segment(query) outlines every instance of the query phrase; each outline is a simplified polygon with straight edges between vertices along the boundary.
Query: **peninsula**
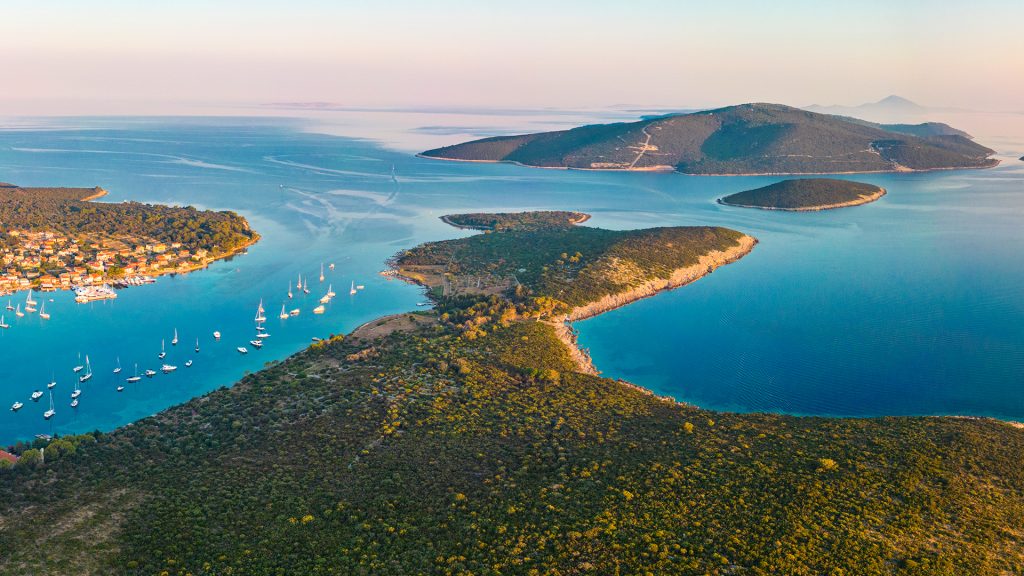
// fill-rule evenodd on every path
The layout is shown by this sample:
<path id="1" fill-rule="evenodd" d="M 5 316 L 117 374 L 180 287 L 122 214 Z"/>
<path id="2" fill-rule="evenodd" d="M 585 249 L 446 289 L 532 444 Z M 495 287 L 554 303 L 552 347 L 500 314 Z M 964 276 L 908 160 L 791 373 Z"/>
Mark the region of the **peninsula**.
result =
<path id="1" fill-rule="evenodd" d="M 817 113 L 781 105 L 757 103 L 684 114 L 672 114 L 635 122 L 585 126 L 569 130 L 482 139 L 422 152 L 423 157 L 452 160 L 515 163 L 536 167 L 602 170 L 662 170 L 704 175 L 767 174 L 826 174 L 994 167 L 999 161 L 990 158 L 994 151 L 978 144 L 963 132 L 940 123 L 882 125 L 851 118 Z"/>
<path id="2" fill-rule="evenodd" d="M 717 200 L 720 204 L 740 207 L 788 211 L 818 211 L 859 205 L 875 201 L 886 194 L 885 189 L 871 184 L 838 179 L 818 178 L 784 180 L 764 187 L 739 192 Z"/>
<path id="3" fill-rule="evenodd" d="M 659 397 L 630 384 L 584 372 L 555 329 L 569 313 L 650 284 L 670 285 L 674 274 L 748 251 L 752 238 L 734 230 L 707 227 L 614 231 L 555 223 L 536 227 L 543 215 L 450 216 L 450 221 L 504 222 L 503 229 L 416 247 L 395 256 L 394 264 L 429 286 L 437 309 L 371 321 L 348 337 L 335 336 L 219 390 L 116 430 L 12 446 L 18 462 L 0 464 L 0 573 L 21 574 L 751 574 L 1013 574 L 1024 570 L 1024 472 L 1019 465 L 1024 431 L 1005 422 L 973 418 L 821 418 L 712 412 Z"/>
<path id="4" fill-rule="evenodd" d="M 30 188 L 0 182 L 0 266 L 0 294 L 32 288 L 47 291 L 108 283 L 136 283 L 155 275 L 186 272 L 207 266 L 212 261 L 235 254 L 258 240 L 259 235 L 250 229 L 245 219 L 235 213 L 198 210 L 192 207 L 174 207 L 133 202 L 111 203 L 91 202 L 107 194 L 103 188 Z"/>

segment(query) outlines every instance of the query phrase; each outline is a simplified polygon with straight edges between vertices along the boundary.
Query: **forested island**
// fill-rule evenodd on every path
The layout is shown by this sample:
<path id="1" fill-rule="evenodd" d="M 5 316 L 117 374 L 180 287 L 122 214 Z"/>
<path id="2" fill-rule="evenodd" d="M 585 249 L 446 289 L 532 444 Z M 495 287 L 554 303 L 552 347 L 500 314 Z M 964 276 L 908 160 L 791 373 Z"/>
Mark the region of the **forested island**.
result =
<path id="1" fill-rule="evenodd" d="M 684 114 L 672 114 L 634 122 L 584 126 L 568 130 L 482 139 L 422 152 L 423 157 L 464 161 L 509 162 L 538 167 L 607 170 L 672 170 L 689 174 L 723 175 L 736 174 L 824 174 L 993 167 L 999 162 L 989 157 L 995 152 L 974 142 L 966 133 L 941 123 L 883 125 L 847 117 L 822 114 L 776 104 L 757 103 Z"/>
<path id="2" fill-rule="evenodd" d="M 78 285 L 98 284 L 145 274 L 152 275 L 187 271 L 206 266 L 211 261 L 234 254 L 258 240 L 259 235 L 250 229 L 245 219 L 233 212 L 223 212 L 132 202 L 108 203 L 92 202 L 107 193 L 101 188 L 32 188 L 0 183 L 0 256 L 4 268 L 0 281 L 0 292 L 32 288 L 50 290 Z"/>
<path id="3" fill-rule="evenodd" d="M 760 188 L 739 192 L 717 200 L 721 204 L 741 207 L 789 211 L 818 211 L 859 205 L 875 201 L 886 194 L 885 189 L 876 185 L 839 179 L 817 178 L 783 180 Z"/>
<path id="4" fill-rule="evenodd" d="M 1024 431 L 1002 421 L 953 417 L 823 418 L 712 412 L 653 395 L 633 385 L 588 374 L 557 332 L 567 312 L 702 265 L 714 253 L 743 255 L 754 239 L 724 228 L 667 228 L 618 232 L 567 226 L 536 227 L 539 215 L 475 215 L 469 221 L 506 223 L 502 230 L 413 248 L 396 256 L 394 264 L 432 286 L 436 309 L 370 322 L 350 337 L 335 336 L 236 383 L 108 434 L 97 433 L 15 446 L 18 462 L 0 474 L 0 574 L 717 574 L 997 575 L 1024 572 Z M 517 218 L 534 227 L 519 230 Z"/>
<path id="5" fill-rule="evenodd" d="M 555 227 L 567 227 L 585 222 L 590 216 L 579 212 L 561 211 L 533 211 L 521 213 L 474 213 L 447 215 L 441 217 L 442 221 L 458 228 L 493 231 L 497 231 L 515 228 L 520 230 L 529 229 Z"/>

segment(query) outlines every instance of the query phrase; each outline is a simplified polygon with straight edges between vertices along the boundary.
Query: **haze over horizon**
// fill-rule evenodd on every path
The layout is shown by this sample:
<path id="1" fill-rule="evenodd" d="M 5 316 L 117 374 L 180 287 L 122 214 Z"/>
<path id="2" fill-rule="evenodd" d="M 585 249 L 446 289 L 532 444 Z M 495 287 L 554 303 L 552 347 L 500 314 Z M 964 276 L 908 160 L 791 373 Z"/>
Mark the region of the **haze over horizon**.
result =
<path id="1" fill-rule="evenodd" d="M 319 101 L 349 106 L 586 107 L 628 106 L 703 107 L 757 101 L 795 105 L 856 105 L 896 94 L 927 106 L 1019 111 L 1024 92 L 1017 59 L 1024 49 L 1017 23 L 1024 17 L 1024 3 L 992 0 L 961 6 L 923 2 L 869 2 L 838 6 L 794 0 L 765 4 L 750 1 L 686 7 L 662 0 L 638 3 L 586 2 L 541 3 L 532 0 L 504 6 L 449 0 L 424 5 L 406 0 L 370 5 L 339 5 L 318 0 L 202 3 L 191 0 L 162 6 L 107 0 L 86 6 L 61 3 L 24 3 L 5 6 L 6 31 L 0 38 L 0 65 L 11 88 L 0 95 L 0 115 L 93 114 L 184 114 L 214 106 L 252 106 L 270 102 Z"/>

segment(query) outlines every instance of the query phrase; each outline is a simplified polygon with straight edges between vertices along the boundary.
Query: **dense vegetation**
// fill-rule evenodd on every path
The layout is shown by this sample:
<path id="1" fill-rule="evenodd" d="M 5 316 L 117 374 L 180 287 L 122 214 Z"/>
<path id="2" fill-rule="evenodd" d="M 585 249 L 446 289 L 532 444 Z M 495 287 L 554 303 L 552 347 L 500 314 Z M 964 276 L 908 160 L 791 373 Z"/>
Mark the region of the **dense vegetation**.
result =
<path id="1" fill-rule="evenodd" d="M 47 447 L 45 466 L 30 446 L 19 446 L 20 464 L 0 472 L 0 574 L 475 574 L 913 575 L 1016 574 L 1024 570 L 1024 485 L 1024 431 L 993 420 L 946 418 L 833 419 L 711 412 L 661 399 L 621 382 L 580 374 L 549 324 L 511 316 L 490 319 L 488 333 L 473 338 L 447 322 L 391 334 L 373 344 L 335 337 L 227 387 L 109 434 L 95 434 L 56 440 Z M 473 300 L 461 297 L 440 302 L 450 312 Z M 493 296 L 495 312 L 511 304 Z"/>
<path id="2" fill-rule="evenodd" d="M 579 212 L 561 211 L 531 211 L 515 213 L 476 213 L 456 214 L 443 216 L 442 220 L 454 226 L 481 230 L 500 231 L 512 228 L 529 229 L 572 226 L 588 220 L 590 216 Z"/>
<path id="3" fill-rule="evenodd" d="M 883 189 L 875 185 L 838 179 L 811 178 L 785 180 L 760 188 L 738 192 L 720 199 L 720 203 L 732 205 L 783 210 L 810 210 L 860 204 L 874 200 L 884 193 Z"/>
<path id="4" fill-rule="evenodd" d="M 231 211 L 216 212 L 188 207 L 177 207 L 129 202 L 116 203 L 86 202 L 81 199 L 104 192 L 99 188 L 23 188 L 8 184 L 0 184 L 0 221 L 4 229 L 0 234 L 0 242 L 4 241 L 4 232 L 11 230 L 47 231 L 60 233 L 73 238 L 103 236 L 138 240 L 142 242 L 169 243 L 177 242 L 192 250 L 204 249 L 214 255 L 230 252 L 251 243 L 257 236 L 249 227 L 244 218 Z"/>
<path id="5" fill-rule="evenodd" d="M 844 117 L 821 114 L 775 104 L 747 104 L 714 110 L 664 116 L 636 122 L 586 126 L 570 130 L 484 139 L 423 152 L 428 157 L 471 160 L 510 161 L 532 166 L 612 169 L 666 167 L 693 174 L 828 173 L 991 167 L 997 162 L 989 157 L 994 151 L 973 142 L 966 134 L 942 124 L 904 125 L 880 125 Z"/>
<path id="6" fill-rule="evenodd" d="M 550 298 L 570 306 L 578 306 L 610 294 L 616 294 L 653 278 L 668 278 L 674 270 L 695 264 L 701 255 L 713 250 L 723 250 L 736 246 L 742 234 L 730 229 L 715 227 L 678 227 L 625 231 L 617 231 L 579 226 L 566 226 L 560 217 L 555 225 L 537 225 L 543 220 L 526 215 L 501 215 L 503 226 L 497 231 L 454 240 L 427 243 L 400 254 L 393 263 L 401 270 L 432 266 L 451 276 L 484 280 L 483 285 L 507 285 L 509 295 Z M 498 215 L 473 215 L 473 222 L 493 222 Z M 525 223 L 523 227 L 516 226 L 517 219 Z"/>

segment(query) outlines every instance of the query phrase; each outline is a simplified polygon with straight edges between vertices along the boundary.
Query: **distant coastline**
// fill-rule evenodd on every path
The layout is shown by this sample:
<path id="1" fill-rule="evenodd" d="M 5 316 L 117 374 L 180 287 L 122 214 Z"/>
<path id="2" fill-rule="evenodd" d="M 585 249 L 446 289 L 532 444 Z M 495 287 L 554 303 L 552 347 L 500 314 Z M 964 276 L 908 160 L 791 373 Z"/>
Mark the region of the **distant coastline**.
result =
<path id="1" fill-rule="evenodd" d="M 495 164 L 506 164 L 535 169 L 598 172 L 672 173 L 684 176 L 699 177 L 787 176 L 855 175 L 860 174 L 924 173 L 957 170 L 982 170 L 994 168 L 1001 164 L 1001 160 L 992 158 L 990 164 L 981 166 L 961 167 L 940 167 L 921 169 L 914 169 L 904 167 L 880 170 L 869 170 L 822 172 L 769 172 L 747 173 L 693 173 L 680 171 L 674 167 L 665 165 L 637 168 L 598 168 L 555 166 L 540 166 L 528 164 L 512 160 L 492 160 L 464 159 L 427 155 L 417 152 L 416 157 L 439 161 L 452 162 Z"/>

